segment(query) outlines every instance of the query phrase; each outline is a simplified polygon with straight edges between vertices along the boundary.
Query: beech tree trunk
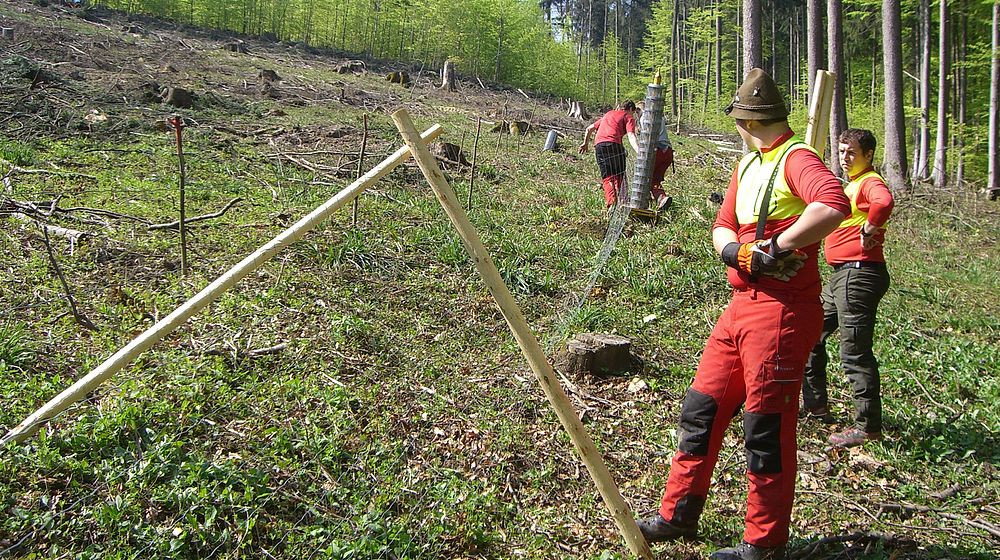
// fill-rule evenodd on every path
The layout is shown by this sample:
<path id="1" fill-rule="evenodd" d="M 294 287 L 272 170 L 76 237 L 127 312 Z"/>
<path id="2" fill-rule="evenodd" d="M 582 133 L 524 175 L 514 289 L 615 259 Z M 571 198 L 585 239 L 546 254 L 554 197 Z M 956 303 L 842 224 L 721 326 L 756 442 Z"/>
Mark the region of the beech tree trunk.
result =
<path id="1" fill-rule="evenodd" d="M 949 128 L 949 95 L 948 82 L 950 58 L 948 38 L 948 12 L 946 0 L 940 0 L 939 20 L 939 84 L 938 93 L 937 132 L 935 146 L 935 153 L 932 179 L 935 185 L 940 188 L 947 186 L 947 153 Z"/>
<path id="2" fill-rule="evenodd" d="M 885 124 L 882 174 L 892 190 L 906 190 L 907 157 L 904 113 L 903 106 L 901 11 L 898 0 L 882 0 L 882 38 L 885 91 L 884 110 Z"/>
<path id="3" fill-rule="evenodd" d="M 842 131 L 847 128 L 847 118 L 845 100 L 844 87 L 847 77 L 844 72 L 842 32 L 842 4 L 841 0 L 827 0 L 828 32 L 828 70 L 835 73 L 834 87 L 830 117 L 830 167 L 835 175 L 841 175 L 841 168 L 838 155 L 839 138 Z"/>

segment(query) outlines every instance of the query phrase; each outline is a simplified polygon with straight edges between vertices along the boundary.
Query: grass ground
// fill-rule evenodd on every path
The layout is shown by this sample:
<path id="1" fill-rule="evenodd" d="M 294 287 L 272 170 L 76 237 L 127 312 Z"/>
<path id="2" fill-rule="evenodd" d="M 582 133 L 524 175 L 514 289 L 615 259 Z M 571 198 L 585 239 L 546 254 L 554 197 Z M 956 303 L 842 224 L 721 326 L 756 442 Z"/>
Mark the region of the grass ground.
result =
<path id="1" fill-rule="evenodd" d="M 710 192 L 723 189 L 733 162 L 696 136 L 677 136 L 678 167 L 668 180 L 675 207 L 656 225 L 631 221 L 583 308 L 570 305 L 590 276 L 606 228 L 592 156 L 574 154 L 581 128 L 548 102 L 467 85 L 460 94 L 444 94 L 421 74 L 409 90 L 380 79 L 377 60 L 363 76 L 335 73 L 337 54 L 252 42 L 249 56 L 219 50 L 222 38 L 147 21 L 142 35 L 118 32 L 123 20 L 107 13 L 92 22 L 71 13 L 14 2 L 0 7 L 0 15 L 19 40 L 0 49 L 0 148 L 7 199 L 82 209 L 54 213 L 49 222 L 92 234 L 72 245 L 57 236 L 50 243 L 80 309 L 99 329 L 89 331 L 73 319 L 37 226 L 0 214 L 0 428 L 10 428 L 241 259 L 350 182 L 363 135 L 362 114 L 369 115 L 366 169 L 401 144 L 386 111 L 405 105 L 421 128 L 440 121 L 450 141 L 471 150 L 477 118 L 529 117 L 543 129 L 520 140 L 487 135 L 480 140 L 471 217 L 533 328 L 549 350 L 575 331 L 607 331 L 629 336 L 646 367 L 633 377 L 577 381 L 572 397 L 624 494 L 641 515 L 655 509 L 675 444 L 679 405 L 708 332 L 729 298 L 722 268 L 709 244 Z M 0 458 L 0 558 L 239 558 L 616 558 L 628 555 L 609 516 L 443 212 L 414 166 L 405 166 L 361 196 L 356 226 L 345 209 L 274 259 L 23 445 L 6 447 Z M 800 482 L 793 518 L 792 554 L 817 558 L 995 558 L 999 540 L 983 528 L 1000 526 L 1000 397 L 998 209 L 969 193 L 919 189 L 900 197 L 886 247 L 894 285 L 883 304 L 876 351 L 882 360 L 887 439 L 850 452 L 826 449 L 827 425 L 800 426 Z M 172 109 L 145 101 L 145 83 L 188 87 L 200 95 L 194 108 L 184 111 L 189 215 L 213 212 L 235 197 L 243 199 L 223 216 L 190 228 L 191 275 L 180 277 L 177 234 L 146 227 L 176 219 L 177 163 L 171 135 L 155 128 Z M 739 539 L 745 486 L 741 436 L 735 427 L 727 436 L 699 542 L 656 546 L 658 558 L 696 558 Z M 850 393 L 844 376 L 831 372 L 834 412 L 842 422 L 849 417 Z M 266 67 L 284 77 L 274 98 L 256 91 L 256 73 Z M 560 153 L 539 153 L 546 128 L 566 129 Z M 470 191 L 469 168 L 452 168 L 448 176 L 462 201 Z M 52 82 L 33 85 L 19 70 L 24 63 L 54 73 Z M 824 537 L 842 537 L 842 543 L 813 548 Z M 281 345 L 282 351 L 254 356 L 252 351 Z M 635 377 L 647 385 L 632 393 Z"/>

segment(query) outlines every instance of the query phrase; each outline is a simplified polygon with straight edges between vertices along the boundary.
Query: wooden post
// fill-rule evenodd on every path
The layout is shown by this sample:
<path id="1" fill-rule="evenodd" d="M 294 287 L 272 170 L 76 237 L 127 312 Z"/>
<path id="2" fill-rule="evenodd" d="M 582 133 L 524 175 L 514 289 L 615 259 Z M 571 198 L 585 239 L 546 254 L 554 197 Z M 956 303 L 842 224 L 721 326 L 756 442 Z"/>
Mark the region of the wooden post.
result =
<path id="1" fill-rule="evenodd" d="M 368 123 L 367 112 L 363 116 L 363 136 L 356 173 L 356 179 L 360 177 L 364 159 L 368 135 Z M 358 203 L 359 198 L 356 196 L 352 202 L 352 226 L 357 226 L 358 216 Z"/>
<path id="2" fill-rule="evenodd" d="M 186 213 L 185 188 L 185 167 L 184 156 L 182 146 L 182 129 L 184 125 L 183 119 L 178 115 L 173 115 L 169 120 L 171 125 L 174 127 L 176 135 L 176 150 L 178 158 L 179 166 L 179 229 L 181 249 L 181 273 L 182 277 L 186 277 L 188 272 L 188 266 L 186 242 L 186 225 L 185 221 Z"/>
<path id="3" fill-rule="evenodd" d="M 231 287 L 272 258 L 283 249 L 298 240 L 343 206 L 406 160 L 410 153 L 409 148 L 403 146 L 367 173 L 238 263 L 186 302 L 137 337 L 85 376 L 37 410 L 0 439 L 0 448 L 10 441 L 19 442 L 38 431 L 43 424 L 92 391 L 104 381 L 130 363 L 140 354 L 183 324 L 189 318 L 219 297 Z M 444 129 L 437 125 L 425 131 L 422 137 L 424 141 L 435 140 Z"/>
<path id="4" fill-rule="evenodd" d="M 473 198 L 473 191 L 477 159 L 478 149 L 478 144 L 480 136 L 482 118 L 477 116 L 477 126 L 474 144 L 473 156 L 471 168 L 467 206 L 467 211 L 471 211 Z"/>
<path id="5" fill-rule="evenodd" d="M 810 105 L 805 136 L 805 142 L 811 146 L 823 157 L 829 130 L 831 107 L 834 85 L 836 74 L 823 70 L 818 70 L 816 76 L 814 87 L 810 100 Z"/>
<path id="6" fill-rule="evenodd" d="M 509 291 L 475 229 L 426 145 L 419 137 L 410 118 L 405 110 L 401 109 L 391 114 L 396 126 L 452 223 L 461 237 L 466 249 L 500 309 L 519 346 L 596 485 L 617 526 L 632 553 L 644 559 L 652 560 L 651 552 L 639 530 L 629 505 L 624 501 L 601 456 L 562 388 L 537 339 L 532 332 L 516 302 Z"/>

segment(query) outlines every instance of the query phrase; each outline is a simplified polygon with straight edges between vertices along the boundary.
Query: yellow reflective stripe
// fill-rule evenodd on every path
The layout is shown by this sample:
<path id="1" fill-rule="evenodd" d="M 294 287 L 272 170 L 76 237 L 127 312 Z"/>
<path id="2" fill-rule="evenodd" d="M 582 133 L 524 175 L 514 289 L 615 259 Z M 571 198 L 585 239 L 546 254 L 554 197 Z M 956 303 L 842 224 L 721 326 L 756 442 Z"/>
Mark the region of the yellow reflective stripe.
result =
<path id="1" fill-rule="evenodd" d="M 782 219 L 799 215 L 804 211 L 806 203 L 793 194 L 785 179 L 784 165 L 790 153 L 798 149 L 813 149 L 794 136 L 778 147 L 766 153 L 753 152 L 744 156 L 739 166 L 737 198 L 735 207 L 738 223 L 743 224 L 757 223 L 758 217 L 758 209 L 772 174 L 777 170 L 766 219 Z"/>

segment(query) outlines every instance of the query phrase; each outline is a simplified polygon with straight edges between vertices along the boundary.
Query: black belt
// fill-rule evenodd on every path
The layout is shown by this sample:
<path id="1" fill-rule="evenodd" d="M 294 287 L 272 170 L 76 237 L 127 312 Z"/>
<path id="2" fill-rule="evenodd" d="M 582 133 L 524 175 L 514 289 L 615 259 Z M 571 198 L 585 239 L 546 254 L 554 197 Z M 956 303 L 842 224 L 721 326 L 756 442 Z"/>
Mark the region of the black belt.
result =
<path id="1" fill-rule="evenodd" d="M 886 269 L 886 262 L 870 261 L 850 261 L 848 262 L 840 263 L 833 265 L 833 271 L 839 271 L 846 268 L 857 269 L 863 268 L 882 269 Z"/>

